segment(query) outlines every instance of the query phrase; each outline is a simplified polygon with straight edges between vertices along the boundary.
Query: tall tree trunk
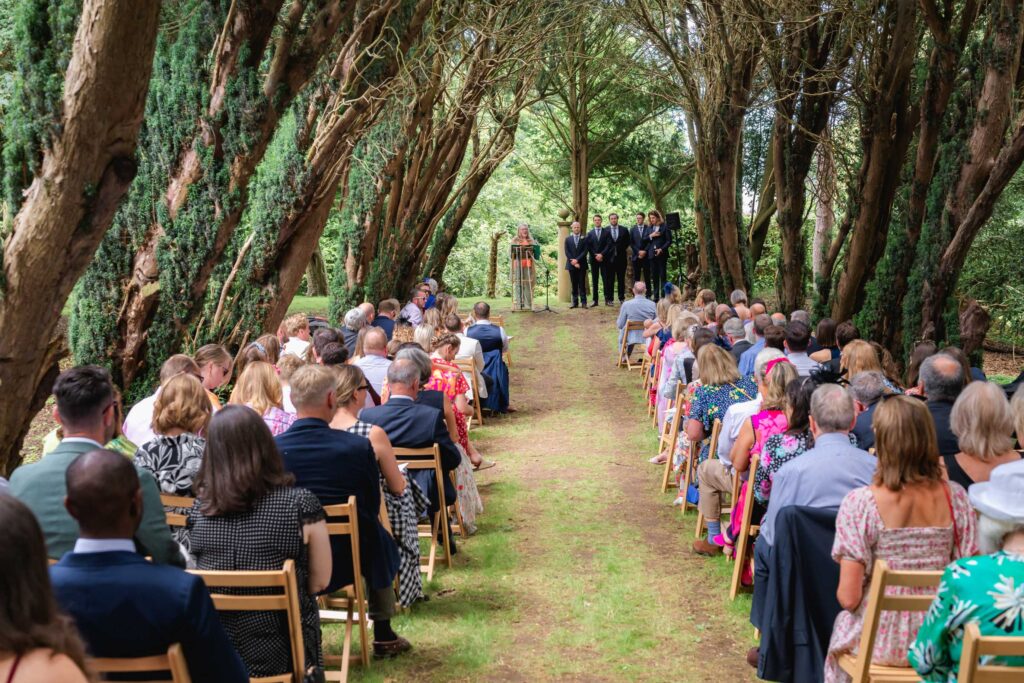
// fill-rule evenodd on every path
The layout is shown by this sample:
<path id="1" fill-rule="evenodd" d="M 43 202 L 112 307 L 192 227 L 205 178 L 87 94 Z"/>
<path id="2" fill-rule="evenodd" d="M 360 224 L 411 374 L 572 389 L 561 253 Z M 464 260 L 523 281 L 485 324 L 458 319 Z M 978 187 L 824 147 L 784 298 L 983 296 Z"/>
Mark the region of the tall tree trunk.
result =
<path id="1" fill-rule="evenodd" d="M 328 280 L 324 260 L 318 245 L 313 251 L 308 265 L 306 271 L 306 296 L 327 296 L 328 292 Z"/>
<path id="2" fill-rule="evenodd" d="M 149 390 L 165 357 L 179 350 L 185 334 L 204 308 L 209 282 L 248 204 L 248 186 L 285 111 L 319 67 L 320 63 L 368 0 L 327 0 L 315 3 L 294 1 L 282 10 L 283 0 L 252 0 L 215 4 L 192 0 L 177 32 L 161 43 L 159 84 L 149 102 L 144 136 L 147 149 L 146 183 L 137 184 L 119 218 L 124 227 L 109 236 L 106 248 L 119 268 L 104 263 L 94 268 L 75 313 L 92 320 L 76 323 L 79 333 L 88 330 L 90 339 L 75 339 L 78 358 L 100 358 L 111 365 L 129 400 Z"/>
<path id="3" fill-rule="evenodd" d="M 52 138 L 45 147 L 40 165 L 3 246 L 3 295 L 0 302 L 0 386 L 6 387 L 0 396 L 0 472 L 7 474 L 20 460 L 20 449 L 32 417 L 43 405 L 58 370 L 57 363 L 65 349 L 62 341 L 52 338 L 63 307 L 76 281 L 92 258 L 136 172 L 135 150 L 151 73 L 160 9 L 159 2 L 107 2 L 103 0 L 85 0 L 64 81 L 64 93 Z"/>
<path id="4" fill-rule="evenodd" d="M 815 224 L 812 246 L 812 281 L 817 282 L 823 273 L 829 245 L 832 240 L 835 220 L 834 203 L 836 192 L 836 177 L 832 149 L 825 132 L 823 143 L 818 148 L 817 169 L 818 192 L 816 197 Z"/>
<path id="5" fill-rule="evenodd" d="M 751 256 L 751 262 L 755 265 L 760 261 L 772 219 L 776 211 L 774 163 L 774 125 L 773 127 L 772 139 L 769 140 L 765 162 L 764 174 L 762 179 L 761 188 L 758 194 L 757 211 L 752 217 L 748 232 L 748 239 Z"/>
<path id="6" fill-rule="evenodd" d="M 899 184 L 900 171 L 917 122 L 916 111 L 909 101 L 910 77 L 917 45 L 917 0 L 896 0 L 885 6 L 879 19 L 880 25 L 866 82 L 871 89 L 864 104 L 861 127 L 863 157 L 855 185 L 849 192 L 850 204 L 838 237 L 850 233 L 850 241 L 831 307 L 832 318 L 838 321 L 849 320 L 863 303 L 865 287 L 874 274 L 875 266 L 884 252 L 892 207 Z M 827 258 L 823 278 L 830 282 L 835 261 Z"/>
<path id="7" fill-rule="evenodd" d="M 497 285 L 496 287 L 497 273 L 498 249 L 499 241 L 507 234 L 503 231 L 496 231 L 491 235 L 487 276 L 487 297 L 494 299 L 497 295 Z"/>

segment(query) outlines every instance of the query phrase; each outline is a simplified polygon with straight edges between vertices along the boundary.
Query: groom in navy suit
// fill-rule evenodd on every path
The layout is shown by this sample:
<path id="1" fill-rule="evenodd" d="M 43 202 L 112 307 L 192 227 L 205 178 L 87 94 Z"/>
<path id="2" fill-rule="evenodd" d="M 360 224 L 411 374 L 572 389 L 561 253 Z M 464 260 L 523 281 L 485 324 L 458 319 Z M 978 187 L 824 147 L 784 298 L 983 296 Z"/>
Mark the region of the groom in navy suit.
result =
<path id="1" fill-rule="evenodd" d="M 578 308 L 582 300 L 582 307 L 587 308 L 586 280 L 587 268 L 587 238 L 581 235 L 581 224 L 577 221 L 573 221 L 571 225 L 572 234 L 567 236 L 564 243 L 565 269 L 569 272 L 572 289 L 572 303 L 571 308 Z M 597 301 L 596 294 L 593 300 Z"/>
<path id="2" fill-rule="evenodd" d="M 245 683 L 249 680 L 245 666 L 224 631 L 203 580 L 179 569 L 149 562 L 136 552 L 133 539 L 142 517 L 143 503 L 138 474 L 129 460 L 119 453 L 98 449 L 80 456 L 66 469 L 67 510 L 79 524 L 80 534 L 72 552 L 66 554 L 50 571 L 55 597 L 61 609 L 70 615 L 93 657 L 138 657 L 165 654 L 170 644 L 181 643 L 192 680 Z"/>

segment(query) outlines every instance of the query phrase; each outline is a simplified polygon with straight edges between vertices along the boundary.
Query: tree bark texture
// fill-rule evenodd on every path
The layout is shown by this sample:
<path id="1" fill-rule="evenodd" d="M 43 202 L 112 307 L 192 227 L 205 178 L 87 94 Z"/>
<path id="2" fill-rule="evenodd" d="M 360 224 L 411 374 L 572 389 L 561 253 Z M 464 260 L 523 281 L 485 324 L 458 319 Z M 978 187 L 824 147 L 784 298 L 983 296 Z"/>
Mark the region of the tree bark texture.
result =
<path id="1" fill-rule="evenodd" d="M 58 371 L 57 363 L 65 349 L 63 340 L 52 338 L 63 307 L 75 283 L 92 258 L 136 172 L 135 149 L 150 80 L 160 7 L 156 2 L 125 3 L 85 0 L 64 81 L 64 95 L 56 128 L 3 247 L 3 295 L 0 301 L 0 388 L 0 473 L 7 474 L 20 460 L 20 447 L 32 419 L 47 397 Z"/>
<path id="2" fill-rule="evenodd" d="M 497 295 L 496 283 L 497 279 L 497 267 L 499 243 L 502 238 L 507 234 L 503 231 L 495 231 L 490 238 L 490 245 L 487 276 L 487 297 L 494 299 Z"/>
<path id="3" fill-rule="evenodd" d="M 306 272 L 306 296 L 327 296 L 328 292 L 328 281 L 325 263 L 319 247 L 316 247 L 312 254 Z"/>

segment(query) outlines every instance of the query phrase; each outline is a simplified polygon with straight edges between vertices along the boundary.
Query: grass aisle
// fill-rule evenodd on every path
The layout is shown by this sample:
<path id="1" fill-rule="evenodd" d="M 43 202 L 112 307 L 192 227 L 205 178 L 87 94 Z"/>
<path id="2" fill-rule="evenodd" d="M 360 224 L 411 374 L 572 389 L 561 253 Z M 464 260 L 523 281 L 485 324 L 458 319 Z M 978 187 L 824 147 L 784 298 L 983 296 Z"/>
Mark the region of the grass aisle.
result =
<path id="1" fill-rule="evenodd" d="M 614 369 L 614 308 L 566 311 L 559 314 L 507 314 L 508 300 L 496 302 L 496 312 L 505 312 L 513 342 L 512 399 L 519 412 L 512 416 L 495 418 L 470 433 L 482 452 L 500 464 L 477 477 L 486 505 L 476 535 L 460 545 L 453 570 L 441 569 L 426 589 L 432 600 L 397 618 L 396 627 L 416 647 L 409 656 L 352 670 L 355 681 L 457 680 L 718 681 L 755 680 L 742 658 L 752 641 L 748 622 L 749 596 L 729 603 L 726 561 L 697 559 L 690 551 L 695 512 L 683 518 L 657 490 L 659 469 L 645 463 L 657 445 L 639 394 L 639 376 Z M 330 627 L 324 647 L 333 652 L 339 649 L 340 628 Z"/>

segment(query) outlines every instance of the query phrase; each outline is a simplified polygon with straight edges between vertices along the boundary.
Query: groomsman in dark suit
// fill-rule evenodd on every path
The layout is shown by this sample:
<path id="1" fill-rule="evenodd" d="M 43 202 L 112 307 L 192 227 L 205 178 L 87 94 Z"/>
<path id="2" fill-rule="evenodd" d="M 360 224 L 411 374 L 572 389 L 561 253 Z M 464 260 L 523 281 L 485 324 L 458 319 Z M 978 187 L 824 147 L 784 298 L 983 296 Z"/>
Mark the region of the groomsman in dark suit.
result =
<path id="1" fill-rule="evenodd" d="M 655 301 L 659 300 L 664 294 L 664 286 L 667 280 L 667 263 L 669 255 L 669 250 L 672 240 L 671 233 L 668 227 L 664 222 L 660 212 L 653 210 L 648 213 L 650 228 L 648 234 L 650 241 L 650 249 L 652 289 L 652 296 Z"/>
<path id="2" fill-rule="evenodd" d="M 645 224 L 645 214 L 641 212 L 635 215 L 636 225 L 630 229 L 630 243 L 632 251 L 631 258 L 633 269 L 634 282 L 644 282 L 647 286 L 648 292 L 651 292 L 650 251 L 649 227 Z"/>
<path id="3" fill-rule="evenodd" d="M 572 288 L 572 304 L 570 308 L 577 308 L 582 300 L 583 308 L 587 306 L 586 283 L 588 244 L 587 238 L 581 234 L 581 224 L 575 220 L 571 225 L 572 233 L 565 239 L 564 250 L 566 261 L 565 269 L 569 272 Z"/>
<path id="4" fill-rule="evenodd" d="M 602 218 L 600 214 L 595 214 L 593 218 L 594 228 L 587 236 L 593 287 L 592 291 L 593 299 L 592 306 L 598 306 L 598 278 L 602 279 L 605 305 L 612 306 L 612 269 L 615 252 L 615 246 L 612 241 L 609 229 L 602 227 Z"/>
<path id="5" fill-rule="evenodd" d="M 612 271 L 617 290 L 619 304 L 623 303 L 625 299 L 625 279 L 628 257 L 627 250 L 631 243 L 629 231 L 625 227 L 618 224 L 619 219 L 618 214 L 613 213 L 608 216 L 610 221 L 609 232 L 615 248 L 615 253 L 612 263 Z"/>

